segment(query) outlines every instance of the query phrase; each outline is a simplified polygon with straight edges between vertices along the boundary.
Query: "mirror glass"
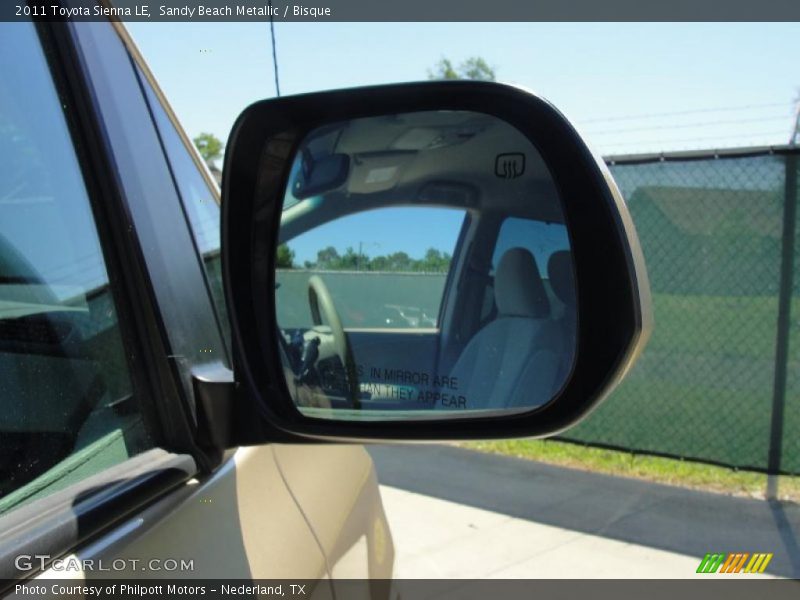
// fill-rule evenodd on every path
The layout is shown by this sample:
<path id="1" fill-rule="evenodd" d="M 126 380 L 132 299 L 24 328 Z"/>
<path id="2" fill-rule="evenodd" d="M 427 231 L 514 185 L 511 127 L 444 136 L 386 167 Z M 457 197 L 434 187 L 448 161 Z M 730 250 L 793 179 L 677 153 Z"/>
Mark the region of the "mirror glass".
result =
<path id="1" fill-rule="evenodd" d="M 577 306 L 569 237 L 556 187 L 538 150 L 516 128 L 491 115 L 460 111 L 426 111 L 357 119 L 331 124 L 310 133 L 298 147 L 286 187 L 276 257 L 276 318 L 287 385 L 299 410 L 307 416 L 332 419 L 377 420 L 483 416 L 536 409 L 554 398 L 567 380 L 575 355 Z"/>

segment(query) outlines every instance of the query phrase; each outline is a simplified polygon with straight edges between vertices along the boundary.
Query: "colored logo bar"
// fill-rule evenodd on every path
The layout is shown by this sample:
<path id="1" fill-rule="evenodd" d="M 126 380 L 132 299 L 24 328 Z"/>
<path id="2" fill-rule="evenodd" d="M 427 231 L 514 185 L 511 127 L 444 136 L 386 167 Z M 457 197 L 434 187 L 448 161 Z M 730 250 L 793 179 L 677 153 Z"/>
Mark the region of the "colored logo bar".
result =
<path id="1" fill-rule="evenodd" d="M 774 555 L 772 553 L 706 553 L 697 569 L 696 573 L 763 573 Z"/>

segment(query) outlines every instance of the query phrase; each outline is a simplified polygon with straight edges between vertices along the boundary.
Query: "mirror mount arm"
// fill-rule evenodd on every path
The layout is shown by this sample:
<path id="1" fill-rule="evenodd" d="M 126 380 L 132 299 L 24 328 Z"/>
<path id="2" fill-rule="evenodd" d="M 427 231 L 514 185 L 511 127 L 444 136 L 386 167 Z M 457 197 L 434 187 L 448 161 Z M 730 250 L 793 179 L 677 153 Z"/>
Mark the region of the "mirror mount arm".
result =
<path id="1" fill-rule="evenodd" d="M 192 368 L 192 380 L 196 409 L 196 443 L 203 456 L 198 456 L 198 463 L 203 471 L 210 472 L 221 464 L 226 449 L 232 447 L 232 425 L 234 418 L 237 385 L 232 371 L 218 362 Z"/>
<path id="2" fill-rule="evenodd" d="M 235 380 L 234 372 L 219 362 L 195 366 L 191 372 L 196 411 L 195 444 L 189 451 L 204 474 L 212 472 L 227 458 L 228 452 L 242 446 L 258 445 L 270 442 L 279 443 L 303 443 L 308 444 L 321 443 L 325 440 L 302 438 L 264 423 L 260 419 L 255 406 L 241 383 Z"/>

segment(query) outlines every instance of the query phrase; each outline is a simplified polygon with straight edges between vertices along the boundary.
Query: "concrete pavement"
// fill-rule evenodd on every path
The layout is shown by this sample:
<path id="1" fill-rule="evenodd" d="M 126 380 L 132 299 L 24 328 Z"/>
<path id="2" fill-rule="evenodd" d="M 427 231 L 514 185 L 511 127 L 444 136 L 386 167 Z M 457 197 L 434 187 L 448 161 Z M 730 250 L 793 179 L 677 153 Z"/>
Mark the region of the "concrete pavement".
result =
<path id="1" fill-rule="evenodd" d="M 526 578 L 549 577 L 672 578 L 697 577 L 696 568 L 706 552 L 774 552 L 767 574 L 783 577 L 800 577 L 800 506 L 726 496 L 551 466 L 520 459 L 485 454 L 445 445 L 415 445 L 411 446 L 374 446 L 367 448 L 374 458 L 397 551 L 397 576 L 405 578 Z"/>

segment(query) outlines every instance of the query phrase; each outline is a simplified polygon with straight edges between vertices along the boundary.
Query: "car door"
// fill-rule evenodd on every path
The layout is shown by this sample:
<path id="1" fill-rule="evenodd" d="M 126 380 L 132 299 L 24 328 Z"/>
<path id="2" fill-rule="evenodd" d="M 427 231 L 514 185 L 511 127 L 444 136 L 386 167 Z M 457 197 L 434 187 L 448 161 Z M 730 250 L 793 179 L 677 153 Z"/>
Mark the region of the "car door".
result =
<path id="1" fill-rule="evenodd" d="M 237 462 L 236 478 L 250 486 L 248 496 L 248 516 L 252 523 L 241 528 L 262 544 L 270 544 L 271 552 L 278 552 L 279 545 L 274 541 L 281 537 L 262 532 L 276 512 L 258 506 L 258 487 L 270 481 L 265 475 L 261 464 L 270 454 L 276 463 L 274 469 L 298 507 L 293 508 L 305 518 L 324 557 L 330 574 L 335 578 L 387 578 L 392 574 L 393 552 L 390 535 L 377 486 L 377 480 L 371 459 L 361 445 L 330 446 L 274 444 L 268 447 L 241 449 L 239 453 L 255 459 Z M 117 24 L 114 29 L 131 58 L 176 187 L 194 244 L 195 255 L 203 267 L 206 285 L 221 332 L 221 345 L 227 350 L 230 346 L 230 333 L 221 280 L 219 190 L 171 110 L 155 79 L 122 26 Z M 298 560 L 290 555 L 286 572 L 308 577 L 321 575 L 314 561 Z"/>
<path id="2" fill-rule="evenodd" d="M 260 578 L 293 577 L 317 579 L 329 573 L 320 545 L 287 485 L 269 445 L 229 452 L 217 469 L 197 451 L 194 396 L 199 374 L 224 370 L 227 351 L 168 162 L 128 53 L 110 23 L 36 25 L 28 23 L 1 24 L 0 154 L 3 173 L 0 195 L 0 383 L 3 475 L 0 520 L 3 579 L 76 576 L 86 578 L 115 576 Z"/>

